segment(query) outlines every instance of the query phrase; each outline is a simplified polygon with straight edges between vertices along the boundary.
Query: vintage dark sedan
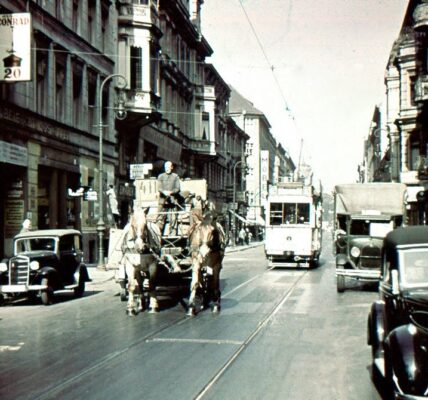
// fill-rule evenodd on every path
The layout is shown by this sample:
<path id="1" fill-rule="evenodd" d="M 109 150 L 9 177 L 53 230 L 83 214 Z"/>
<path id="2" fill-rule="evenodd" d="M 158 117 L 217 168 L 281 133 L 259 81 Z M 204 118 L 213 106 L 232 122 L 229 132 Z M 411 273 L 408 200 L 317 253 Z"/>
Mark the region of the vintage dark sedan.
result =
<path id="1" fill-rule="evenodd" d="M 428 226 L 414 226 L 395 229 L 385 237 L 382 258 L 382 268 L 379 289 L 380 298 L 372 304 L 368 320 L 368 343 L 372 348 L 373 367 L 377 369 L 384 377 L 389 388 L 393 391 L 395 399 L 420 399 L 428 397 Z"/>
<path id="2" fill-rule="evenodd" d="M 85 290 L 85 282 L 90 281 L 87 269 L 83 262 L 82 240 L 80 231 L 69 229 L 58 229 L 56 230 L 40 230 L 21 233 L 14 237 L 14 254 L 11 258 L 2 260 L 0 264 L 0 295 L 2 299 L 22 296 L 35 297 L 40 296 L 43 304 L 47 305 L 52 303 L 55 291 L 67 289 L 73 289 L 76 297 L 81 297 Z"/>

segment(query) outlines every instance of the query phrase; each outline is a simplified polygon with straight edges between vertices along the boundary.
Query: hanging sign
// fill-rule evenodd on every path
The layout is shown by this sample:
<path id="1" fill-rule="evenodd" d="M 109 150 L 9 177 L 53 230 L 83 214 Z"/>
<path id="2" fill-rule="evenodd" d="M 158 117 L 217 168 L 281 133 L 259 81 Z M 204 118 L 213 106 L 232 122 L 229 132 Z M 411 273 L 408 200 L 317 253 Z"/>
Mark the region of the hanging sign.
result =
<path id="1" fill-rule="evenodd" d="M 31 13 L 12 13 L 10 14 L 0 14 L 0 66 L 1 70 L 0 77 L 0 81 L 12 82 L 19 81 L 27 81 L 31 80 Z"/>

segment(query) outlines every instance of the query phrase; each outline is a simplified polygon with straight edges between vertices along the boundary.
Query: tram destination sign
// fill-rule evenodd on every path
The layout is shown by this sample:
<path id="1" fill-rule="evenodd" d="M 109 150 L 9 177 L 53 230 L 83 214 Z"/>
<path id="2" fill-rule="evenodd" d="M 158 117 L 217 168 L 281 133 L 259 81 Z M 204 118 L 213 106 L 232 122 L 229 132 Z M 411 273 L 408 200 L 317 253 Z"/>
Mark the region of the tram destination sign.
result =
<path id="1" fill-rule="evenodd" d="M 9 14 L 0 14 L 0 82 L 6 82 L 27 81 L 31 80 L 31 13 L 11 13 Z"/>

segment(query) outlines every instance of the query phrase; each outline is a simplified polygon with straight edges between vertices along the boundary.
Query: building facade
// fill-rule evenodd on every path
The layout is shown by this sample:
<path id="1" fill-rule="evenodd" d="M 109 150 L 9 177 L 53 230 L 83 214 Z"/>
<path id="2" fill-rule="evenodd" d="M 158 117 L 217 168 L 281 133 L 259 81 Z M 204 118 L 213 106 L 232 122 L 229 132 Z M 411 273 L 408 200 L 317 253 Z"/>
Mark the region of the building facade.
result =
<path id="1" fill-rule="evenodd" d="M 116 11 L 110 1 L 99 0 L 67 1 L 1 1 L 0 14 L 27 13 L 31 14 L 31 80 L 26 82 L 0 82 L 0 89 L 0 145 L 1 149 L 0 170 L 4 189 L 0 195 L 0 254 L 10 255 L 13 236 L 18 232 L 24 218 L 30 218 L 34 228 L 60 228 L 73 227 L 79 229 L 84 233 L 87 256 L 92 259 L 96 251 L 96 223 L 98 212 L 96 201 L 84 201 L 83 197 L 71 197 L 67 195 L 82 186 L 97 190 L 99 136 L 97 107 L 102 97 L 106 106 L 113 105 L 113 87 L 106 85 L 103 94 L 99 93 L 100 82 L 114 72 L 115 62 L 111 55 L 115 53 L 117 25 Z M 104 129 L 105 180 L 112 181 L 114 176 L 116 160 L 114 116 L 110 106 L 102 110 Z"/>

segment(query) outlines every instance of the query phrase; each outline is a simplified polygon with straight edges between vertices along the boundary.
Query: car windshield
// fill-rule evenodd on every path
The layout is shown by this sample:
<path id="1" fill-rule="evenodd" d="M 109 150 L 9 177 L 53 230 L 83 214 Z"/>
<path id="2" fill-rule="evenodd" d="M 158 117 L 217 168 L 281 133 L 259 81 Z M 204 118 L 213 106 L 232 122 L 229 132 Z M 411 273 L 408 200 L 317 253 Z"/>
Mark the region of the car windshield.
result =
<path id="1" fill-rule="evenodd" d="M 45 250 L 54 251 L 55 249 L 55 238 L 23 238 L 16 240 L 15 246 L 16 252 L 18 254 L 24 252 L 41 250 Z"/>
<path id="2" fill-rule="evenodd" d="M 387 233 L 393 229 L 393 221 L 381 221 L 359 220 L 352 220 L 350 228 L 350 234 L 355 235 L 361 235 L 379 237 L 385 237 Z"/>
<path id="3" fill-rule="evenodd" d="M 400 268 L 401 282 L 404 286 L 409 287 L 428 287 L 428 249 L 410 249 L 400 251 Z"/>

